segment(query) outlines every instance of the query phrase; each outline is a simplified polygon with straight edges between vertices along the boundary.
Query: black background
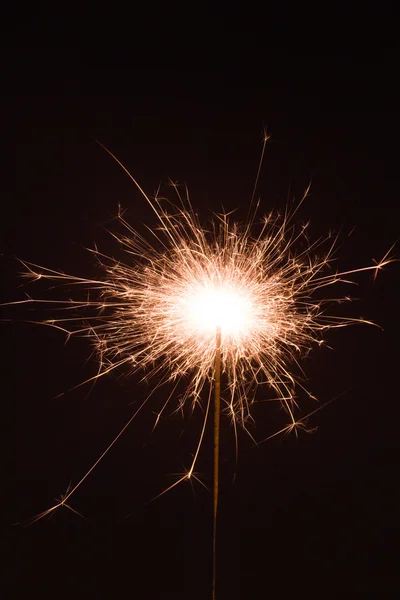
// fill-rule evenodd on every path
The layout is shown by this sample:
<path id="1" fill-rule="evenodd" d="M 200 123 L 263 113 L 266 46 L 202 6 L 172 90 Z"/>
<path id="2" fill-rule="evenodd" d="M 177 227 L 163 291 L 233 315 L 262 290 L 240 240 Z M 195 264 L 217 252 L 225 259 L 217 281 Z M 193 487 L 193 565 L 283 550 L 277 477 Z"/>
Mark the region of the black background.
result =
<path id="1" fill-rule="evenodd" d="M 209 8 L 137 17 L 132 22 L 114 10 L 104 13 L 48 14 L 44 9 L 21 15 L 8 27 L 13 42 L 3 52 L 7 107 L 3 114 L 3 131 L 11 136 L 7 144 L 12 186 L 2 194 L 2 254 L 4 301 L 41 296 L 43 287 L 19 287 L 17 257 L 77 275 L 98 277 L 98 270 L 86 248 L 96 242 L 100 249 L 119 258 L 119 249 L 104 229 L 111 229 L 120 202 L 134 228 L 155 224 L 153 214 L 127 177 L 92 138 L 108 146 L 150 194 L 168 177 L 188 183 L 192 202 L 206 221 L 213 210 L 236 210 L 239 218 L 245 216 L 257 169 L 264 126 L 271 135 L 259 187 L 261 212 L 284 207 L 288 196 L 299 199 L 311 179 L 311 193 L 298 214 L 299 221 L 309 221 L 313 238 L 342 230 L 338 266 L 342 271 L 378 261 L 399 237 L 398 144 L 398 49 L 392 45 L 393 17 L 389 7 L 370 14 L 314 13 L 306 29 L 307 16 L 294 14 L 276 30 L 273 17 L 232 11 L 209 14 Z M 151 436 L 154 414 L 149 405 L 69 501 L 85 520 L 65 509 L 27 528 L 24 521 L 52 505 L 54 499 L 79 480 L 123 426 L 149 389 L 135 377 L 105 377 L 90 391 L 83 387 L 53 399 L 95 373 L 96 364 L 87 341 L 74 339 L 65 345 L 62 333 L 22 321 L 44 317 L 44 311 L 22 306 L 3 308 L 3 403 L 15 406 L 16 450 L 16 484 L 12 509 L 5 514 L 12 542 L 13 582 L 7 597 L 67 597 L 210 598 L 211 566 L 211 495 L 198 485 L 183 484 L 148 505 L 189 463 L 201 422 L 200 412 L 190 419 L 175 415 L 163 420 Z M 345 315 L 370 319 L 384 329 L 362 326 L 332 331 L 328 336 L 329 348 L 316 349 L 304 362 L 308 388 L 324 403 L 346 392 L 310 419 L 317 432 L 268 441 L 257 448 L 242 434 L 236 477 L 233 432 L 223 421 L 218 561 L 219 598 L 287 597 L 293 589 L 307 589 L 312 597 L 381 596 L 400 591 L 399 564 L 398 419 L 399 263 L 392 263 L 374 280 L 370 272 L 354 276 L 357 285 L 348 290 L 357 301 L 341 308 Z M 282 426 L 282 416 L 262 402 L 255 410 L 257 439 L 262 439 Z M 197 469 L 211 486 L 211 432 L 207 432 Z M 336 19 L 341 26 L 332 39 L 325 39 Z M 163 402 L 164 390 L 154 396 L 155 411 Z M 303 44 L 294 41 L 304 30 Z"/>

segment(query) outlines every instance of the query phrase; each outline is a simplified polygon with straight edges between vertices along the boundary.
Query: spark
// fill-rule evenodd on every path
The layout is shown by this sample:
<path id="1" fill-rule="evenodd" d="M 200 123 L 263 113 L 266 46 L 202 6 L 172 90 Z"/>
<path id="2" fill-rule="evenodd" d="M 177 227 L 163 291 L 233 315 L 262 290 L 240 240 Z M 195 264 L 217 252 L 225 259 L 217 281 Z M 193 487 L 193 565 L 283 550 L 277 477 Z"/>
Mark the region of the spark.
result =
<path id="1" fill-rule="evenodd" d="M 201 479 L 194 474 L 209 412 L 216 350 L 216 331 L 220 332 L 220 361 L 223 383 L 222 404 L 234 428 L 237 454 L 237 429 L 240 425 L 251 435 L 248 426 L 252 421 L 252 410 L 257 390 L 262 383 L 266 386 L 268 399 L 278 401 L 289 417 L 289 425 L 275 434 L 295 432 L 304 427 L 306 418 L 298 418 L 298 390 L 309 395 L 302 382 L 300 360 L 315 346 L 321 345 L 328 330 L 358 323 L 373 324 L 368 320 L 340 317 L 326 313 L 330 305 L 350 300 L 348 296 L 321 298 L 321 291 L 341 283 L 354 283 L 349 277 L 359 272 L 371 270 L 375 274 L 393 260 L 389 251 L 382 260 L 371 266 L 340 272 L 333 269 L 338 238 L 309 240 L 308 225 L 295 226 L 294 217 L 309 191 L 293 210 L 287 208 L 283 215 L 271 213 L 257 223 L 257 204 L 243 225 L 235 222 L 230 214 L 218 214 L 204 227 L 191 204 L 187 188 L 171 182 L 178 199 L 173 203 L 157 195 L 151 199 L 120 161 L 105 148 L 128 175 L 153 210 L 158 221 L 158 229 L 151 228 L 146 237 L 133 229 L 120 209 L 118 219 L 124 233 L 112 233 L 121 253 L 118 260 L 102 253 L 96 247 L 90 250 L 99 264 L 101 275 L 95 279 L 86 279 L 23 261 L 23 278 L 32 281 L 47 281 L 82 289 L 82 295 L 64 300 L 28 299 L 14 303 L 28 302 L 47 303 L 67 310 L 69 314 L 44 320 L 43 324 L 59 329 L 68 336 L 85 336 L 91 341 L 98 357 L 98 372 L 80 386 L 124 367 L 133 372 L 143 371 L 145 380 L 154 377 L 158 385 L 185 383 L 185 390 L 176 409 L 201 405 L 204 387 L 209 389 L 202 427 L 190 467 L 161 496 L 184 480 Z M 99 458 L 74 487 L 69 488 L 58 504 L 37 517 L 46 516 L 62 505 L 71 508 L 66 502 L 96 467 L 149 399 L 150 394 Z M 156 424 L 173 397 L 172 392 L 163 407 L 156 415 Z M 267 139 L 265 135 L 262 157 Z"/>

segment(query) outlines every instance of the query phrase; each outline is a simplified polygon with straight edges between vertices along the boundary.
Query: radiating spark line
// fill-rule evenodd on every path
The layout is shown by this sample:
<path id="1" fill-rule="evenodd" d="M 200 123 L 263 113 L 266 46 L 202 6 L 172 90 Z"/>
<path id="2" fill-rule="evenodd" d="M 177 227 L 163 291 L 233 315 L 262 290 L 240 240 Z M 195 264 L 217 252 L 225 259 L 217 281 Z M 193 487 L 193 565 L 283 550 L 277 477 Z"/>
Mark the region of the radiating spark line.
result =
<path id="1" fill-rule="evenodd" d="M 69 505 L 67 504 L 67 500 L 72 496 L 83 483 L 102 460 L 123 434 L 138 414 L 148 401 L 148 397 L 147 396 L 134 413 L 119 432 L 113 439 L 112 441 L 84 475 L 72 489 L 68 490 L 62 498 L 57 504 L 33 517 L 27 523 L 28 525 L 34 523 L 51 514 L 63 505 L 73 512 L 84 518 L 84 516 Z"/>
<path id="2" fill-rule="evenodd" d="M 305 423 L 310 417 L 324 409 L 329 405 L 355 388 L 357 386 L 353 386 L 348 389 L 344 391 L 327 401 L 320 405 L 315 409 L 311 411 L 301 418 L 297 420 L 295 424 L 291 423 L 260 441 L 256 443 L 257 446 L 276 437 L 280 435 L 289 433 L 294 428 L 299 426 L 307 429 Z"/>
<path id="3" fill-rule="evenodd" d="M 212 387 L 210 385 L 209 390 L 208 398 L 206 406 L 206 410 L 204 418 L 201 432 L 197 446 L 195 454 L 192 461 L 191 466 L 187 472 L 183 476 L 152 499 L 150 502 L 152 502 L 158 498 L 165 494 L 171 490 L 183 481 L 188 480 L 193 477 L 199 482 L 207 489 L 208 489 L 200 479 L 194 475 L 194 470 L 200 450 L 202 443 L 204 435 L 210 408 L 212 391 Z"/>

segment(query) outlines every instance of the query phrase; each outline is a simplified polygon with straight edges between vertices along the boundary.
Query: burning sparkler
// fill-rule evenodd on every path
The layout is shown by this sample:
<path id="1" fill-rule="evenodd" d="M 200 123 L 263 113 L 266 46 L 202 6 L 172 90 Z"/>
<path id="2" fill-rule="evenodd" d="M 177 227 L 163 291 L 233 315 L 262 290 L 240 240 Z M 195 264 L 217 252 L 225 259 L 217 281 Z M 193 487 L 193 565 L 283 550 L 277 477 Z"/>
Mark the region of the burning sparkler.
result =
<path id="1" fill-rule="evenodd" d="M 195 476 L 194 470 L 204 433 L 214 386 L 214 595 L 215 591 L 215 536 L 218 499 L 218 464 L 221 373 L 224 378 L 223 408 L 233 423 L 235 433 L 238 424 L 247 429 L 257 385 L 266 384 L 288 414 L 290 422 L 285 431 L 304 426 L 304 419 L 297 418 L 296 388 L 303 386 L 294 378 L 293 367 L 313 345 L 323 343 L 323 334 L 331 328 L 370 321 L 330 316 L 325 313 L 327 305 L 344 299 L 315 299 L 314 292 L 346 280 L 353 273 L 370 270 L 376 272 L 391 261 L 388 254 L 376 265 L 340 273 L 331 270 L 336 239 L 309 242 L 306 226 L 296 228 L 293 218 L 300 205 L 281 216 L 270 214 L 260 223 L 257 235 L 256 206 L 243 228 L 224 214 L 220 215 L 205 230 L 192 207 L 186 190 L 184 198 L 175 186 L 179 201 L 175 205 L 157 196 L 151 199 L 117 159 L 111 155 L 127 173 L 156 214 L 160 226 L 148 240 L 132 228 L 120 211 L 119 220 L 125 229 L 124 235 L 114 235 L 126 258 L 125 262 L 107 257 L 97 249 L 91 250 L 102 266 L 103 275 L 94 281 L 58 272 L 26 262 L 24 276 L 33 281 L 42 279 L 81 286 L 86 292 L 83 298 L 57 302 L 69 309 L 68 316 L 47 320 L 45 324 L 61 329 L 68 335 L 86 335 L 95 346 L 99 360 L 99 371 L 90 381 L 123 366 L 133 370 L 145 369 L 148 377 L 162 374 L 159 385 L 191 376 L 179 406 L 200 404 L 204 386 L 210 387 L 204 420 L 192 462 L 186 473 L 162 494 L 184 480 Z M 36 518 L 40 518 L 66 503 L 120 436 L 142 407 L 141 405 L 117 437 L 79 482 L 66 493 L 58 504 Z M 171 395 L 158 416 L 164 411 Z"/>

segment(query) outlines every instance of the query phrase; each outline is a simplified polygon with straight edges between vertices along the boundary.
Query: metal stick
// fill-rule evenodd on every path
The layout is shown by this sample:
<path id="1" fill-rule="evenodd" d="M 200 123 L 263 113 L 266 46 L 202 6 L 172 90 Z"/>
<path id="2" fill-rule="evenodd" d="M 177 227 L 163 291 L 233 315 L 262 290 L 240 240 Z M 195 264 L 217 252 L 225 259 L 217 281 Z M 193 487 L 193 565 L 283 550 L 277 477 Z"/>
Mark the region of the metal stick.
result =
<path id="1" fill-rule="evenodd" d="M 215 371 L 214 378 L 214 469 L 213 492 L 213 590 L 212 599 L 216 600 L 216 543 L 217 521 L 218 498 L 219 486 L 219 443 L 220 421 L 220 404 L 221 372 L 221 330 L 218 326 L 216 333 Z"/>

